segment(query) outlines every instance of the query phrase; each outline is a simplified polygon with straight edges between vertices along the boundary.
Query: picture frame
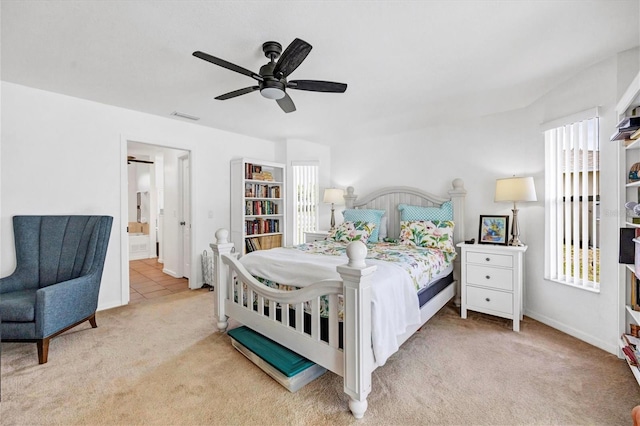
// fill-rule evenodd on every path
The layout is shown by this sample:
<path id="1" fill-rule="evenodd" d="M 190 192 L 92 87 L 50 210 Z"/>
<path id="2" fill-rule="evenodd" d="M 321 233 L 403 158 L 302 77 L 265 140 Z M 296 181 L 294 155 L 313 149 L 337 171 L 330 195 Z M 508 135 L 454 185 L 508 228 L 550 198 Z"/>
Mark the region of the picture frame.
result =
<path id="1" fill-rule="evenodd" d="M 509 225 L 509 215 L 480 215 L 479 226 L 479 244 L 507 245 Z"/>

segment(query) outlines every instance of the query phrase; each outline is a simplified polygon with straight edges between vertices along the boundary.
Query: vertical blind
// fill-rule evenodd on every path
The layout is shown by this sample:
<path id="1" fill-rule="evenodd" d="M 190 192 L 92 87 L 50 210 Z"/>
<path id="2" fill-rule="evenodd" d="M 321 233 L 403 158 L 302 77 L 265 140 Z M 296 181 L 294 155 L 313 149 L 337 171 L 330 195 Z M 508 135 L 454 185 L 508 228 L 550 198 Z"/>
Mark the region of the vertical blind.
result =
<path id="1" fill-rule="evenodd" d="M 304 232 L 317 230 L 318 218 L 319 189 L 318 184 L 318 164 L 294 164 L 292 165 L 293 183 L 293 198 L 294 204 L 293 208 L 294 214 L 294 227 L 293 244 L 300 244 L 304 242 Z"/>
<path id="2" fill-rule="evenodd" d="M 599 289 L 598 223 L 599 183 L 599 155 L 598 118 L 594 117 L 545 131 L 546 175 L 545 183 L 546 187 L 545 213 L 546 239 L 545 278 L 585 288 Z"/>

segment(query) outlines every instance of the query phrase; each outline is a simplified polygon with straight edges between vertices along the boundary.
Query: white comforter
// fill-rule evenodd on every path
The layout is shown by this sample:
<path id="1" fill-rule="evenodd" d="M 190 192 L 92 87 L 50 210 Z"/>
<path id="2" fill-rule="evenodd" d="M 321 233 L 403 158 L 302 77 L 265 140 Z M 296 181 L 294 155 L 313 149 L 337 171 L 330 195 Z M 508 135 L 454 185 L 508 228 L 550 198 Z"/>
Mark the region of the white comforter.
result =
<path id="1" fill-rule="evenodd" d="M 366 259 L 367 265 L 376 265 L 377 269 L 373 275 L 371 308 L 372 316 L 372 342 L 375 359 L 379 366 L 384 365 L 389 356 L 399 349 L 398 337 L 405 333 L 409 326 L 419 324 L 420 320 L 419 304 L 415 286 L 407 272 L 396 264 L 374 259 Z M 251 252 L 240 259 L 247 271 L 253 275 L 282 284 L 303 287 L 324 279 L 341 279 L 335 267 L 348 263 L 346 256 L 332 256 L 322 255 L 284 248 L 275 248 L 268 250 Z"/>

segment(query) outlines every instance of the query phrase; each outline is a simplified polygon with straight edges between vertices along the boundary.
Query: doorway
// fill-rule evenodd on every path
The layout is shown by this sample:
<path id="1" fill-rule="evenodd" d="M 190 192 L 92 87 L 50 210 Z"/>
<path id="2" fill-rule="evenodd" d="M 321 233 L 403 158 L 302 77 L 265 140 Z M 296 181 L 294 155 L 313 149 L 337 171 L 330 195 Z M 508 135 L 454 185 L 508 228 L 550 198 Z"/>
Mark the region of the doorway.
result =
<path id="1" fill-rule="evenodd" d="M 136 141 L 126 140 L 122 144 L 126 161 L 123 186 L 123 225 L 122 260 L 123 304 L 158 297 L 192 288 L 191 275 L 191 188 L 190 165 L 191 158 L 189 151 Z"/>

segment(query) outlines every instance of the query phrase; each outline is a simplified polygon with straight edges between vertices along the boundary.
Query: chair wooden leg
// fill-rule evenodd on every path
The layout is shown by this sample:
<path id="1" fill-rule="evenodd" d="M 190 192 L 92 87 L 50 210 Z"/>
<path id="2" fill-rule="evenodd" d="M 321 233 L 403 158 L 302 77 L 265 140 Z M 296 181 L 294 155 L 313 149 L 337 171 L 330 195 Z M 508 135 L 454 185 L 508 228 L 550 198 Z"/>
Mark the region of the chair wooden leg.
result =
<path id="1" fill-rule="evenodd" d="M 48 360 L 48 353 L 50 338 L 44 338 L 46 339 L 39 340 L 35 343 L 37 343 L 38 356 L 39 360 L 39 364 L 43 364 L 47 362 Z"/>
<path id="2" fill-rule="evenodd" d="M 94 314 L 88 319 L 92 328 L 97 328 L 96 317 L 95 319 L 95 314 Z"/>

